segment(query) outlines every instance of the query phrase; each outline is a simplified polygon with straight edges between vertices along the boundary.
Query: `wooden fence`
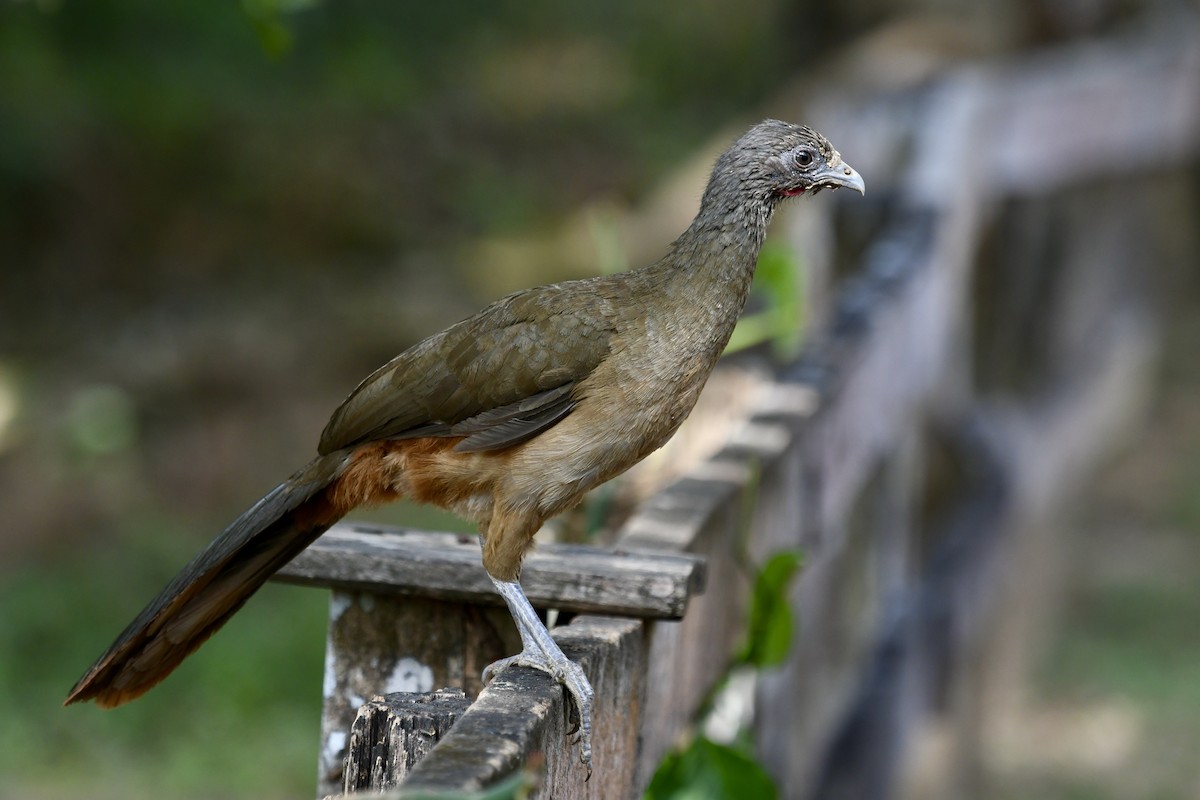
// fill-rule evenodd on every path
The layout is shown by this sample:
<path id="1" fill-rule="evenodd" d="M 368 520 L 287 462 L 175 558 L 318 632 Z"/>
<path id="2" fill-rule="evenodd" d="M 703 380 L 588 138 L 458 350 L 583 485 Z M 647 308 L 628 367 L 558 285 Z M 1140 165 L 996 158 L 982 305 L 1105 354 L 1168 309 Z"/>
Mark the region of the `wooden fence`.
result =
<path id="1" fill-rule="evenodd" d="M 989 690 L 1021 673 L 1020 636 L 1046 595 L 1057 545 L 1049 523 L 1138 407 L 1156 335 L 1131 276 L 1154 267 L 1141 224 L 1154 215 L 1155 180 L 1195 159 L 1200 141 L 1200 34 L 1191 23 L 1153 34 L 1051 52 L 1015 64 L 963 69 L 933 83 L 852 103 L 809 97 L 815 116 L 793 107 L 775 112 L 828 130 L 869 183 L 867 200 L 821 197 L 776 224 L 812 269 L 813 327 L 804 357 L 769 380 L 752 381 L 725 444 L 636 506 L 606 547 L 542 544 L 527 559 L 522 580 L 535 606 L 575 615 L 553 635 L 584 666 L 596 691 L 593 778 L 588 782 L 568 741 L 562 689 L 541 672 L 510 668 L 484 689 L 478 679 L 484 664 L 520 649 L 510 621 L 481 568 L 475 538 L 347 524 L 334 528 L 282 572 L 280 579 L 332 588 L 320 761 L 320 793 L 401 787 L 399 797 L 424 791 L 475 792 L 524 768 L 535 778 L 537 798 L 630 798 L 640 796 L 663 756 L 678 743 L 743 637 L 752 567 L 780 549 L 801 547 L 806 561 L 791 594 L 796 625 L 789 659 L 747 684 L 760 758 L 787 798 L 965 797 L 988 721 L 1004 714 Z M 842 252 L 862 251 L 841 269 L 830 243 L 844 230 Z M 679 434 L 687 438 L 711 423 L 701 416 Z"/>

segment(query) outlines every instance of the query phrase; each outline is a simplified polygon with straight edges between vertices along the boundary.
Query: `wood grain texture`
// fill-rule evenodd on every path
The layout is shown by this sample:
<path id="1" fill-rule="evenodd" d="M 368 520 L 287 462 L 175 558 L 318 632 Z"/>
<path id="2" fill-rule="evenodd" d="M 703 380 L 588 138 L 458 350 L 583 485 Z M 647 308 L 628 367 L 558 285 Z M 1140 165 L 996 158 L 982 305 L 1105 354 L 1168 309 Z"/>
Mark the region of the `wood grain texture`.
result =
<path id="1" fill-rule="evenodd" d="M 279 581 L 362 591 L 407 594 L 489 605 L 502 605 L 482 565 L 476 537 L 344 523 L 330 530 L 276 575 Z M 631 549 L 613 550 L 578 545 L 544 544 L 531 551 L 522 568 L 521 583 L 534 606 L 571 611 L 654 618 L 682 618 L 691 597 L 703 590 L 705 571 L 703 559 L 684 554 L 637 552 Z"/>
<path id="2" fill-rule="evenodd" d="M 477 792 L 530 763 L 531 754 L 540 754 L 540 764 L 533 777 L 539 784 L 532 797 L 559 800 L 620 800 L 641 795 L 636 780 L 646 668 L 645 621 L 587 616 L 554 631 L 554 637 L 568 656 L 582 665 L 596 691 L 593 764 L 604 773 L 585 782 L 586 773 L 578 759 L 578 748 L 568 744 L 568 724 L 562 687 L 545 673 L 518 666 L 504 670 L 488 685 L 447 736 L 426 759 L 417 764 L 397 797 L 422 796 L 429 791 L 460 793 Z"/>
<path id="3" fill-rule="evenodd" d="M 482 689 L 481 673 L 486 664 L 520 650 L 520 642 L 508 612 L 503 607 L 458 603 L 430 598 L 333 590 L 326 650 L 318 781 L 319 795 L 336 794 L 342 789 L 349 731 L 361 706 L 374 695 L 399 692 L 426 693 L 441 687 L 460 687 L 472 698 Z"/>
<path id="4" fill-rule="evenodd" d="M 426 693 L 395 693 L 376 697 L 361 707 L 351 727 L 347 751 L 344 790 L 345 794 L 365 790 L 380 792 L 396 787 L 405 779 L 415 764 L 426 756 L 470 706 L 470 699 L 459 689 L 442 689 Z"/>

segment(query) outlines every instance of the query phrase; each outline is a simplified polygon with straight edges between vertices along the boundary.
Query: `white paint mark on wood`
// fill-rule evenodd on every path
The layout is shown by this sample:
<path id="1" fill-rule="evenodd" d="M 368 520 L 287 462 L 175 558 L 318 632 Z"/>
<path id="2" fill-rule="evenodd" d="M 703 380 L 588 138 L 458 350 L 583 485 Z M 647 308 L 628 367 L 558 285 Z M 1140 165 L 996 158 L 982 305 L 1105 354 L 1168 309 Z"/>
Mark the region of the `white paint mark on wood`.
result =
<path id="1" fill-rule="evenodd" d="M 323 697 L 327 699 L 331 698 L 335 694 L 337 681 L 335 657 L 332 643 L 327 641 L 324 665 L 323 690 Z"/>
<path id="2" fill-rule="evenodd" d="M 329 734 L 326 745 L 328 752 L 333 755 L 340 755 L 344 750 L 346 742 L 347 736 L 346 732 L 342 731 L 334 731 Z"/>
<path id="3" fill-rule="evenodd" d="M 429 692 L 433 690 L 434 675 L 431 668 L 410 657 L 406 657 L 399 660 L 385 683 L 384 691 L 388 693 L 401 692 L 418 693 Z"/>
<path id="4" fill-rule="evenodd" d="M 341 616 L 352 604 L 352 599 L 350 595 L 346 593 L 336 591 L 331 594 L 330 605 L 330 616 L 331 622 L 336 622 Z"/>

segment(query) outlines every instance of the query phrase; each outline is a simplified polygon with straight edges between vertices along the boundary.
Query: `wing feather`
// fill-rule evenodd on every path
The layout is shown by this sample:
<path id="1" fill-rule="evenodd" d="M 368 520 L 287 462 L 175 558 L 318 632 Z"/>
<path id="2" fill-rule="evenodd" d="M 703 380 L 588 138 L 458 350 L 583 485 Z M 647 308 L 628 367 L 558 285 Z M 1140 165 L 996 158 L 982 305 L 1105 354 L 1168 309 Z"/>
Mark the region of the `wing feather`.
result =
<path id="1" fill-rule="evenodd" d="M 615 307 L 591 281 L 575 281 L 526 291 L 503 298 L 472 317 L 410 348 L 364 380 L 333 414 L 322 435 L 318 451 L 323 454 L 372 440 L 421 436 L 466 436 L 457 447 L 465 452 L 498 449 L 525 441 L 566 417 L 577 402 L 578 386 L 610 352 L 616 321 Z"/>

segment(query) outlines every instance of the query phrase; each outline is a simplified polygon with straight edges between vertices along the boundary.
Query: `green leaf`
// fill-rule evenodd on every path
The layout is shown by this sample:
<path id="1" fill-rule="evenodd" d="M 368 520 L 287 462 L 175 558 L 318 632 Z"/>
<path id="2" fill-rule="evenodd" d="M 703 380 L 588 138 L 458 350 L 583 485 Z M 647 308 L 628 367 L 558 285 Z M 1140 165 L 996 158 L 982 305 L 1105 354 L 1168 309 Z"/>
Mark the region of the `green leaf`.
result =
<path id="1" fill-rule="evenodd" d="M 696 737 L 686 750 L 668 756 L 658 768 L 643 800 L 774 800 L 778 795 L 771 778 L 757 761 L 739 749 L 713 742 L 703 737 Z"/>
<path id="2" fill-rule="evenodd" d="M 774 554 L 760 570 L 755 579 L 750 616 L 747 628 L 747 639 L 736 659 L 737 663 L 749 665 L 760 668 L 778 665 L 785 660 L 790 646 L 793 623 L 787 593 L 792 579 L 803 562 L 803 554 L 797 550 L 787 550 Z"/>
<path id="3" fill-rule="evenodd" d="M 242 0 L 243 9 L 258 37 L 262 48 L 269 57 L 278 59 L 287 54 L 293 46 L 294 36 L 291 29 L 284 20 L 285 16 L 314 6 L 317 0 Z"/>

